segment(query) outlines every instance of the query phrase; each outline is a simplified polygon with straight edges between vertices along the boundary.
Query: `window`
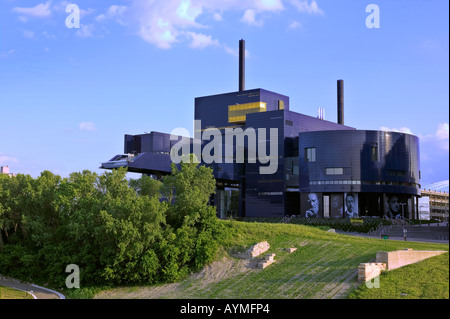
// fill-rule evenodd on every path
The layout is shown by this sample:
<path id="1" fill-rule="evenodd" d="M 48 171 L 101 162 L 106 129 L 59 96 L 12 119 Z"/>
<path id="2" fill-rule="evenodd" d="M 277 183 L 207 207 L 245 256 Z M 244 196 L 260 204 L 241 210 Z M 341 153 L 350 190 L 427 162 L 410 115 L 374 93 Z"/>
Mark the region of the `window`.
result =
<path id="1" fill-rule="evenodd" d="M 284 108 L 284 101 L 282 100 L 278 100 L 278 110 L 283 110 Z"/>
<path id="2" fill-rule="evenodd" d="M 328 195 L 324 195 L 323 198 L 323 205 L 324 203 L 323 212 L 324 218 L 329 218 L 330 216 L 330 196 Z"/>
<path id="3" fill-rule="evenodd" d="M 378 147 L 376 145 L 371 147 L 371 160 L 374 161 L 378 161 Z"/>
<path id="4" fill-rule="evenodd" d="M 229 105 L 228 108 L 228 122 L 231 123 L 245 123 L 246 119 L 246 114 L 258 112 L 265 112 L 266 110 L 266 103 L 264 102 L 254 102 L 250 103 L 242 104 Z"/>
<path id="5" fill-rule="evenodd" d="M 343 175 L 343 168 L 327 168 L 325 169 L 326 171 L 326 175 Z"/>
<path id="6" fill-rule="evenodd" d="M 316 148 L 305 148 L 305 161 L 308 162 L 315 162 L 316 160 Z"/>
<path id="7" fill-rule="evenodd" d="M 388 174 L 388 175 L 393 176 L 398 176 L 402 177 L 406 176 L 406 172 L 403 170 L 387 170 Z"/>

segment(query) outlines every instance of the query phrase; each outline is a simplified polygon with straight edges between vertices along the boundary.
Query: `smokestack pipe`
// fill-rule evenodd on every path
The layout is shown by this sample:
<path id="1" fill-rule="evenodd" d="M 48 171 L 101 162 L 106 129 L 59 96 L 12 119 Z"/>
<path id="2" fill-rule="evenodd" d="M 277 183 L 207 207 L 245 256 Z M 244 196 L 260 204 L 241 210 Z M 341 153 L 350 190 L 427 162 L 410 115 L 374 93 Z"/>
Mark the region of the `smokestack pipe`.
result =
<path id="1" fill-rule="evenodd" d="M 239 42 L 239 91 L 244 91 L 245 89 L 245 42 L 242 38 Z"/>
<path id="2" fill-rule="evenodd" d="M 338 80 L 337 83 L 337 123 L 340 124 L 344 125 L 344 84 L 343 80 Z"/>

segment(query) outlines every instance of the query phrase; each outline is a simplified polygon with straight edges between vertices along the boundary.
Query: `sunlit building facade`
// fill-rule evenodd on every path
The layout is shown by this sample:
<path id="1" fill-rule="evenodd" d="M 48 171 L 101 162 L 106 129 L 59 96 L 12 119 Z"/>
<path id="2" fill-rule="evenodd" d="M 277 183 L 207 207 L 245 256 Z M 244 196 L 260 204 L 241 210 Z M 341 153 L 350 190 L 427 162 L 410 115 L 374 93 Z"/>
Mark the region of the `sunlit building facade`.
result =
<path id="1" fill-rule="evenodd" d="M 240 62 L 239 91 L 195 98 L 194 120 L 197 124 L 194 134 L 200 136 L 198 148 L 201 154 L 215 152 L 215 161 L 207 163 L 201 155 L 202 164 L 212 167 L 216 181 L 216 193 L 211 201 L 216 206 L 219 217 L 235 216 L 248 217 L 282 217 L 288 215 L 297 215 L 314 218 L 348 218 L 361 216 L 388 217 L 401 216 L 412 219 L 417 218 L 417 203 L 420 196 L 419 140 L 415 135 L 395 132 L 359 130 L 344 124 L 343 81 L 337 80 L 337 123 L 325 120 L 321 116 L 315 117 L 291 111 L 289 96 L 262 89 L 245 90 L 244 79 L 243 44 L 241 39 L 240 46 Z M 158 132 L 136 135 L 125 135 L 124 155 L 118 155 L 102 164 L 101 168 L 127 167 L 128 171 L 152 175 L 158 178 L 170 173 L 171 158 L 170 151 L 183 137 L 171 141 L 170 134 Z M 226 134 L 231 131 L 240 131 L 242 140 L 240 145 L 237 136 L 227 141 Z M 219 149 L 210 149 L 211 139 L 222 138 Z M 191 149 L 195 150 L 195 137 L 188 139 Z M 236 160 L 240 151 L 245 155 L 243 161 Z M 261 173 L 274 168 L 270 173 Z"/>

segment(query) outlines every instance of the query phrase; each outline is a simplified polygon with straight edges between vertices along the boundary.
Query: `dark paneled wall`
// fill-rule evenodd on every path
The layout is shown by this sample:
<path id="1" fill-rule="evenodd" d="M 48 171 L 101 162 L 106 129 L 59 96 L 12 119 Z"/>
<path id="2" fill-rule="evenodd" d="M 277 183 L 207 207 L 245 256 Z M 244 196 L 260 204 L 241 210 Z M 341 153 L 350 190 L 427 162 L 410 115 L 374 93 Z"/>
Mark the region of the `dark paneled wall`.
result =
<path id="1" fill-rule="evenodd" d="M 354 131 L 331 131 L 305 132 L 299 134 L 299 154 L 300 192 L 347 192 L 354 191 L 359 192 L 404 193 L 414 195 L 419 195 L 419 141 L 417 137 L 412 135 L 394 132 L 358 130 Z M 306 162 L 304 149 L 312 147 L 316 148 L 316 162 Z M 334 175 L 327 174 L 327 168 L 342 168 L 342 174 Z M 329 181 L 352 181 L 352 183 L 339 184 L 323 183 Z"/>
<path id="2" fill-rule="evenodd" d="M 307 194 L 313 192 L 319 194 L 328 200 L 344 198 L 345 193 L 359 193 L 361 212 L 376 216 L 386 204 L 382 204 L 388 194 L 405 194 L 404 196 L 419 196 L 419 142 L 417 137 L 407 134 L 391 132 L 357 130 L 351 127 L 289 111 L 289 97 L 261 89 L 241 91 L 195 98 L 195 120 L 201 120 L 201 131 L 211 127 L 219 128 L 222 133 L 222 162 L 209 164 L 213 169 L 214 176 L 221 185 L 228 185 L 240 189 L 239 216 L 282 216 L 286 214 L 297 214 L 305 206 Z M 257 129 L 266 127 L 266 137 L 256 135 L 258 140 L 265 139 L 267 155 L 270 151 L 270 128 L 276 128 L 278 134 L 276 142 L 277 152 L 272 155 L 271 161 L 277 160 L 277 170 L 272 174 L 261 174 L 261 167 L 268 166 L 257 159 L 256 163 L 249 163 L 247 157 L 245 163 L 225 163 L 225 128 Z M 155 174 L 170 172 L 170 149 L 178 141 L 170 141 L 170 134 L 152 132 L 148 134 L 132 135 L 125 135 L 124 153 L 137 153 L 137 157 L 129 166 L 130 171 Z M 253 102 L 265 102 L 267 107 L 265 112 L 251 113 L 247 114 L 245 123 L 228 123 L 228 105 L 244 104 Z M 315 148 L 316 162 L 305 162 L 305 148 Z M 249 147 L 247 137 L 244 142 L 247 155 Z M 203 147 L 211 141 L 202 141 Z M 331 209 L 331 217 L 337 213 Z M 236 160 L 235 147 L 233 159 Z M 258 155 L 257 145 L 255 149 Z"/>

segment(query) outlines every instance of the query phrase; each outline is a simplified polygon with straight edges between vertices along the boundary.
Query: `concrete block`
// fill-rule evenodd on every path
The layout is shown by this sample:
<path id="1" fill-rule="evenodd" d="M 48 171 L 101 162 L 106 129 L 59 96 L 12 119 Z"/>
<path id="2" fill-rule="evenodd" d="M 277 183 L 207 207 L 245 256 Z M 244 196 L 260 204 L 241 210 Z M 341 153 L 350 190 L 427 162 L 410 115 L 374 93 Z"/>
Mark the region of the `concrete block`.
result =
<path id="1" fill-rule="evenodd" d="M 358 281 L 361 282 L 365 282 L 369 281 L 378 276 L 382 273 L 381 272 L 386 270 L 386 264 L 382 263 L 361 263 L 358 267 Z"/>
<path id="2" fill-rule="evenodd" d="M 250 248 L 247 252 L 248 256 L 252 258 L 256 257 L 268 250 L 270 247 L 269 243 L 266 240 L 265 242 L 261 242 L 251 247 Z"/>
<path id="3" fill-rule="evenodd" d="M 270 265 L 271 264 L 276 261 L 274 258 L 275 254 L 267 254 L 264 259 L 263 259 L 258 263 L 258 267 L 259 269 L 263 269 Z"/>
<path id="4" fill-rule="evenodd" d="M 381 262 L 386 264 L 386 270 L 391 270 L 402 267 L 406 265 L 414 263 L 419 262 L 428 258 L 442 254 L 448 251 L 427 251 L 408 249 L 396 251 L 390 252 L 377 252 L 376 259 L 377 262 Z"/>

